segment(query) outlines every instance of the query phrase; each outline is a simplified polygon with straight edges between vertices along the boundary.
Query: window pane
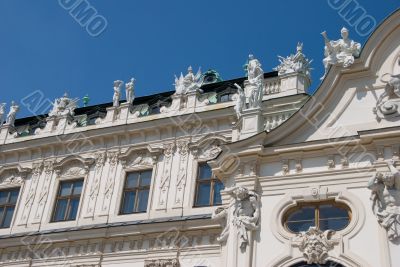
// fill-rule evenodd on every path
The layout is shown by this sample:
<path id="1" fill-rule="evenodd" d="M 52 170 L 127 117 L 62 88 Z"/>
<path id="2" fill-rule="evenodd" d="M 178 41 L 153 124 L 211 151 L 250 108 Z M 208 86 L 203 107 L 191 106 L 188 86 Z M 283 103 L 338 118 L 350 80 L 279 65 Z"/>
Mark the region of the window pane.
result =
<path id="1" fill-rule="evenodd" d="M 2 204 L 6 204 L 8 200 L 8 196 L 9 192 L 7 191 L 0 191 L 0 205 Z"/>
<path id="2" fill-rule="evenodd" d="M 2 227 L 2 224 L 1 226 L 4 211 L 4 208 L 0 208 L 0 227 Z"/>
<path id="3" fill-rule="evenodd" d="M 61 199 L 63 200 L 58 200 L 57 205 L 54 216 L 54 221 L 60 221 L 64 220 L 66 210 L 67 206 L 67 200 L 65 199 Z"/>
<path id="4" fill-rule="evenodd" d="M 214 203 L 212 204 L 217 205 L 223 204 L 222 203 L 222 201 L 220 191 L 224 189 L 224 187 L 223 183 L 218 180 L 217 180 L 214 185 L 214 197 L 213 195 Z"/>
<path id="5" fill-rule="evenodd" d="M 348 216 L 348 211 L 344 208 L 338 207 L 331 205 L 321 205 L 320 208 L 320 218 L 324 219 L 325 218 L 347 218 Z"/>
<path id="6" fill-rule="evenodd" d="M 315 226 L 315 222 L 313 221 L 303 221 L 301 222 L 288 222 L 287 225 L 288 229 L 293 232 L 295 232 L 308 231 L 310 227 Z"/>
<path id="7" fill-rule="evenodd" d="M 209 179 L 212 177 L 212 172 L 210 166 L 207 164 L 203 164 L 199 166 L 199 175 L 198 177 L 200 180 Z"/>
<path id="8" fill-rule="evenodd" d="M 141 178 L 140 185 L 143 186 L 149 186 L 151 182 L 152 171 L 143 171 L 145 172 L 141 172 Z"/>
<path id="9" fill-rule="evenodd" d="M 73 196 L 74 195 L 80 195 L 82 191 L 83 183 L 83 181 L 82 180 L 74 182 Z"/>
<path id="10" fill-rule="evenodd" d="M 338 231 L 344 229 L 349 223 L 349 219 L 345 218 L 341 218 L 343 219 L 330 219 L 320 220 L 319 225 L 320 223 L 320 230 L 324 231 L 327 230 L 333 230 Z"/>
<path id="11" fill-rule="evenodd" d="M 12 204 L 16 204 L 18 198 L 19 190 L 14 190 L 9 193 L 11 193 L 9 203 Z"/>
<path id="12" fill-rule="evenodd" d="M 288 221 L 295 221 L 310 220 L 314 220 L 315 218 L 315 207 L 311 206 L 313 207 L 303 207 L 300 209 L 290 214 L 289 218 L 288 216 Z"/>
<path id="13" fill-rule="evenodd" d="M 128 174 L 126 186 L 130 188 L 135 187 L 139 186 L 138 185 L 139 173 L 137 172 L 133 172 Z"/>
<path id="14" fill-rule="evenodd" d="M 77 213 L 79 204 L 79 199 L 71 199 L 70 203 L 69 218 L 68 216 L 67 220 L 75 220 L 76 218 Z"/>
<path id="15" fill-rule="evenodd" d="M 147 207 L 149 194 L 149 190 L 141 190 L 139 193 L 139 197 L 138 202 L 139 200 L 138 207 L 138 212 L 145 212 L 147 211 Z"/>
<path id="16" fill-rule="evenodd" d="M 133 213 L 134 212 L 135 200 L 136 193 L 134 192 L 125 192 L 124 195 L 122 211 L 123 214 Z"/>
<path id="17" fill-rule="evenodd" d="M 198 186 L 197 198 L 196 205 L 201 206 L 211 205 L 210 204 L 210 200 L 209 202 L 210 194 L 210 183 L 199 183 Z"/>
<path id="18" fill-rule="evenodd" d="M 8 207 L 7 209 L 6 207 L 4 221 L 2 226 L 0 227 L 6 228 L 10 227 L 12 218 L 13 217 L 14 209 L 16 208 L 12 207 Z"/>
<path id="19" fill-rule="evenodd" d="M 70 182 L 63 182 L 62 184 L 61 182 L 60 188 L 61 186 L 60 192 L 60 196 L 66 196 L 71 195 L 71 193 L 72 183 Z"/>

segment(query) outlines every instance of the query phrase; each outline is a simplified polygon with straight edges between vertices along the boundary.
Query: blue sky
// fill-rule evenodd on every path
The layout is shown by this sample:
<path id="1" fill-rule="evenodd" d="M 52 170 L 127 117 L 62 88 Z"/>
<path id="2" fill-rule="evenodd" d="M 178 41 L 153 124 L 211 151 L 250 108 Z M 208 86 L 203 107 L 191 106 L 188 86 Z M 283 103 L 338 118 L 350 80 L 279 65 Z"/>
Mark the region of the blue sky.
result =
<path id="1" fill-rule="evenodd" d="M 136 96 L 142 96 L 173 89 L 174 75 L 185 71 L 190 64 L 196 70 L 200 65 L 204 71 L 210 68 L 216 69 L 225 80 L 244 76 L 242 67 L 249 53 L 253 53 L 262 63 L 264 71 L 271 71 L 278 63 L 277 55 L 285 56 L 295 51 L 297 41 L 304 42 L 304 53 L 313 60 L 313 79 L 312 90 L 317 89 L 322 72 L 323 42 L 320 32 L 326 30 L 330 39 L 338 39 L 342 25 L 349 29 L 352 38 L 364 44 L 367 38 L 358 34 L 355 27 L 350 25 L 341 17 L 340 13 L 329 5 L 329 0 L 310 0 L 306 1 L 292 0 L 269 1 L 263 0 L 246 1 L 226 0 L 213 1 L 153 0 L 140 1 L 125 0 L 111 1 L 87 0 L 107 21 L 107 28 L 99 36 L 93 37 L 60 5 L 58 0 L 1 0 L 0 5 L 0 35 L 2 39 L 0 47 L 0 102 L 18 101 L 36 90 L 40 90 L 46 98 L 52 100 L 67 91 L 71 97 L 82 97 L 89 93 L 91 105 L 112 101 L 112 82 L 118 79 L 127 81 L 133 76 L 137 79 L 136 88 Z M 399 7 L 398 1 L 392 0 L 357 0 L 367 13 L 379 23 L 391 13 Z M 28 116 L 32 115 L 26 108 L 22 107 L 18 117 Z"/>

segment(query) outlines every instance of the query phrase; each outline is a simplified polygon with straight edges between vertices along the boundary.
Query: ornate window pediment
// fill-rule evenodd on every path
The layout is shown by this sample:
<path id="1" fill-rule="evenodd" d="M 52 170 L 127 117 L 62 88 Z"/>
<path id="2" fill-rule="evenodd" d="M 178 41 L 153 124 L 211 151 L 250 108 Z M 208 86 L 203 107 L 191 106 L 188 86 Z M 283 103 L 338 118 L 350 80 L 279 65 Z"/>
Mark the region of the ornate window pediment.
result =
<path id="1" fill-rule="evenodd" d="M 91 158 L 86 159 L 79 156 L 70 156 L 65 158 L 57 163 L 54 164 L 54 168 L 56 172 L 59 177 L 68 178 L 78 178 L 86 176 L 86 175 L 89 171 L 90 166 L 95 162 L 95 160 Z"/>
<path id="2" fill-rule="evenodd" d="M 120 161 L 122 165 L 125 169 L 146 168 L 152 168 L 157 161 L 159 155 L 161 154 L 162 150 L 161 148 L 155 148 L 148 146 L 146 147 L 133 147 L 128 149 L 125 153 L 121 153 L 119 157 Z"/>
<path id="3" fill-rule="evenodd" d="M 218 156 L 221 152 L 222 150 L 221 145 L 228 142 L 228 140 L 226 137 L 219 135 L 211 134 L 202 138 L 196 142 L 190 143 L 189 148 L 193 151 L 193 155 L 199 160 L 202 161 L 206 161 L 211 160 Z"/>
<path id="4" fill-rule="evenodd" d="M 24 182 L 28 173 L 32 170 L 27 168 L 23 168 L 19 165 L 14 166 L 2 167 L 0 169 L 0 187 L 6 187 L 18 185 L 22 185 Z"/>

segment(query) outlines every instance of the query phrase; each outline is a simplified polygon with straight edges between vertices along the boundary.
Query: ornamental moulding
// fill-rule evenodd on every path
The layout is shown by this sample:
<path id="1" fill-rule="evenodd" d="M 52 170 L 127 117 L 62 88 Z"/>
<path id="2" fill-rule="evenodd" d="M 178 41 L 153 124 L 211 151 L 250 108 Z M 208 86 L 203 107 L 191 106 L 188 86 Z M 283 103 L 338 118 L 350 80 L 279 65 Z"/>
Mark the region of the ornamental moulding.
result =
<path id="1" fill-rule="evenodd" d="M 0 170 L 0 186 L 21 185 L 23 184 L 28 174 L 32 170 L 29 168 L 24 168 L 19 165 L 10 165 L 12 166 L 1 167 Z"/>

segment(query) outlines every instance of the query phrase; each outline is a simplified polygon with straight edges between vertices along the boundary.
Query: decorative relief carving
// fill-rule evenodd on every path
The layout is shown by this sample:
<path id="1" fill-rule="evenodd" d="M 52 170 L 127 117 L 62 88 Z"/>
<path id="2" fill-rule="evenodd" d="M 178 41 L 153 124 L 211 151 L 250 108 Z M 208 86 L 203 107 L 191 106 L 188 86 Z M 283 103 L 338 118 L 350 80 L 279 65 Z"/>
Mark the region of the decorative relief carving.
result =
<path id="1" fill-rule="evenodd" d="M 0 177 L 0 186 L 15 185 L 21 185 L 25 182 L 24 181 L 25 174 L 22 174 L 17 171 L 19 170 L 10 170 L 2 173 Z"/>
<path id="2" fill-rule="evenodd" d="M 95 171 L 94 180 L 90 188 L 89 195 L 89 200 L 88 204 L 87 215 L 89 215 L 93 214 L 95 206 L 95 202 L 99 193 L 103 167 L 106 161 L 106 156 L 108 155 L 104 152 L 98 152 L 96 153 L 95 154 Z"/>
<path id="3" fill-rule="evenodd" d="M 180 155 L 179 168 L 176 185 L 177 189 L 175 197 L 175 205 L 178 205 L 182 204 L 184 195 L 184 190 L 186 183 L 187 169 L 188 159 L 189 149 L 188 144 L 189 146 L 189 141 L 179 141 L 177 145 L 179 154 Z"/>
<path id="4" fill-rule="evenodd" d="M 160 183 L 160 194 L 158 204 L 159 208 L 166 208 L 168 193 L 171 176 L 171 165 L 173 156 L 175 149 L 175 143 L 167 143 L 169 144 L 164 144 L 163 148 L 164 154 L 164 163 L 162 175 Z"/>
<path id="5" fill-rule="evenodd" d="M 113 152 L 108 152 L 107 155 L 108 162 L 110 166 L 108 178 L 106 182 L 105 189 L 105 199 L 110 199 L 113 191 L 113 188 L 115 176 L 116 167 L 118 163 L 119 157 L 119 151 L 115 151 Z M 103 211 L 104 209 L 106 207 L 103 207 Z"/>
<path id="6" fill-rule="evenodd" d="M 260 206 L 260 198 L 258 194 L 243 187 L 232 187 L 224 190 L 225 193 L 231 196 L 231 204 L 227 207 L 220 207 L 215 210 L 212 215 L 212 218 L 223 221 L 224 228 L 221 234 L 217 239 L 220 243 L 226 241 L 228 238 L 231 226 L 235 228 L 239 234 L 240 244 L 241 249 L 245 249 L 250 243 L 249 232 L 253 231 L 259 228 Z"/>
<path id="7" fill-rule="evenodd" d="M 382 76 L 381 81 L 384 83 L 386 83 L 385 92 L 381 95 L 377 101 L 376 105 L 373 109 L 374 114 L 376 115 L 376 119 L 379 121 L 385 118 L 392 118 L 398 116 L 400 112 L 400 74 L 395 75 L 386 73 Z M 391 77 L 387 80 L 384 80 L 385 75 Z"/>
<path id="8" fill-rule="evenodd" d="M 336 165 L 335 162 L 334 156 L 330 156 L 328 159 L 327 163 L 328 167 L 328 169 L 334 169 Z"/>
<path id="9" fill-rule="evenodd" d="M 298 243 L 299 248 L 306 260 L 308 264 L 325 264 L 327 259 L 329 250 L 333 249 L 334 245 L 338 242 L 335 240 L 331 240 L 331 237 L 334 231 L 330 230 L 323 232 L 315 227 L 310 227 L 308 231 L 299 233 L 296 238 Z"/>
<path id="10" fill-rule="evenodd" d="M 289 174 L 289 162 L 286 158 L 286 160 L 283 160 L 282 165 L 282 171 L 283 175 L 285 175 Z"/>
<path id="11" fill-rule="evenodd" d="M 390 171 L 389 173 L 377 172 L 371 179 L 368 184 L 368 188 L 372 191 L 371 193 L 372 209 L 382 227 L 387 231 L 389 240 L 396 241 L 400 239 L 400 173 L 394 166 L 394 161 L 387 162 Z"/>
<path id="12" fill-rule="evenodd" d="M 33 163 L 32 170 L 32 175 L 30 187 L 27 198 L 26 198 L 22 216 L 22 223 L 26 225 L 27 221 L 32 206 L 34 202 L 34 199 L 36 194 L 38 181 L 43 169 L 43 165 L 42 162 L 38 162 L 40 163 Z"/>
<path id="13" fill-rule="evenodd" d="M 45 175 L 44 182 L 42 185 L 42 189 L 39 194 L 38 201 L 38 205 L 34 218 L 34 222 L 39 222 L 42 214 L 43 214 L 44 208 L 47 198 L 49 192 L 49 188 L 52 174 L 54 169 L 54 161 L 49 160 L 44 162 L 44 171 Z"/>

